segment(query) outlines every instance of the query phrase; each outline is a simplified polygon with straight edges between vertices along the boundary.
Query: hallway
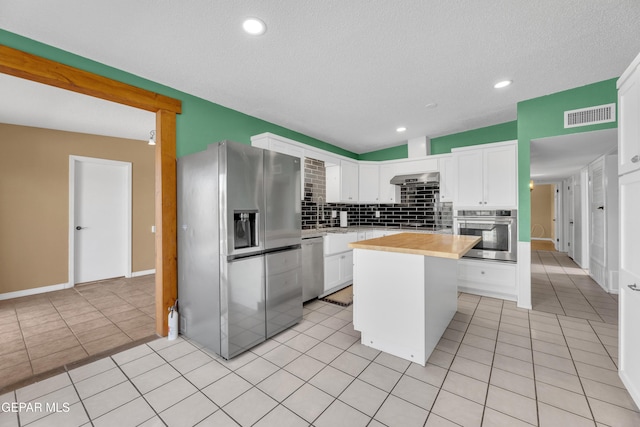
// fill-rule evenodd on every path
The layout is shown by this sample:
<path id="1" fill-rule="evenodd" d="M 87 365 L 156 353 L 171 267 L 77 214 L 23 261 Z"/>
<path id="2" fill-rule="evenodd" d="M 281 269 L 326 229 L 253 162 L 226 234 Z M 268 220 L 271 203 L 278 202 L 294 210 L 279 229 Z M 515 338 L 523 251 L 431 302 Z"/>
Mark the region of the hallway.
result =
<path id="1" fill-rule="evenodd" d="M 594 280 L 590 278 L 586 271 L 580 268 L 570 259 L 566 253 L 551 251 L 532 251 L 531 279 L 532 283 L 532 305 L 534 310 L 618 325 L 618 300 L 617 295 L 606 293 Z"/>

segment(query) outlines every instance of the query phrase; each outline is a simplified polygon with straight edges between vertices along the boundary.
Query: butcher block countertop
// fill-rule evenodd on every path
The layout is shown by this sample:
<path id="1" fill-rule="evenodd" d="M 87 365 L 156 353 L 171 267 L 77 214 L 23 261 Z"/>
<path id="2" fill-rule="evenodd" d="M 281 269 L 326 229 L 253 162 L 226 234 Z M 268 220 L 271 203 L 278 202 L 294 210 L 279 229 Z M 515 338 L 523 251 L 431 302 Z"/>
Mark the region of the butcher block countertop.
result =
<path id="1" fill-rule="evenodd" d="M 440 234 L 402 233 L 383 237 L 349 243 L 349 247 L 356 249 L 362 249 L 412 254 L 453 259 L 459 259 L 481 240 L 480 237 L 456 235 Z"/>

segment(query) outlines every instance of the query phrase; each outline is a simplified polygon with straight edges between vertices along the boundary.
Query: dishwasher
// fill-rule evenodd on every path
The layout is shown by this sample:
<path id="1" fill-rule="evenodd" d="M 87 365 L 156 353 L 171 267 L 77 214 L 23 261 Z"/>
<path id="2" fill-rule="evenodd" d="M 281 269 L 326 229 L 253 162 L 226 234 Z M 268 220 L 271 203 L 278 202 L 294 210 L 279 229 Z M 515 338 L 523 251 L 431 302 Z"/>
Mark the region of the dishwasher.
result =
<path id="1" fill-rule="evenodd" d="M 302 288 L 303 302 L 316 298 L 324 292 L 324 264 L 323 237 L 314 237 L 302 240 Z"/>

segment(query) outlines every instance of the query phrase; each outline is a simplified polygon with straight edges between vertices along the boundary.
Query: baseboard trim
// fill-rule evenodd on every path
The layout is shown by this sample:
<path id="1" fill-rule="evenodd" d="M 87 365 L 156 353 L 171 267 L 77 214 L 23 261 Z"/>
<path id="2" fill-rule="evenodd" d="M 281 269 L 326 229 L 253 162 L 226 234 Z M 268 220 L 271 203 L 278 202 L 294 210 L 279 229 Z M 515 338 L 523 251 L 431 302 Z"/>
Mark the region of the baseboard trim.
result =
<path id="1" fill-rule="evenodd" d="M 0 294 L 0 300 L 4 300 L 16 298 L 44 293 L 66 289 L 74 287 L 68 283 L 61 283 L 63 284 L 58 284 L 16 291 Z"/>
<path id="2" fill-rule="evenodd" d="M 50 285 L 46 286 L 16 291 L 5 293 L 0 294 L 0 301 L 10 299 L 51 292 L 71 288 L 73 288 L 73 285 L 66 283 L 62 283 L 60 284 Z M 155 269 L 146 270 L 132 273 L 131 277 L 135 277 L 144 276 L 148 275 L 155 274 Z"/>
<path id="3" fill-rule="evenodd" d="M 131 277 L 137 277 L 142 276 L 155 274 L 156 270 L 154 269 L 149 269 L 151 270 L 146 270 L 142 271 L 132 272 Z"/>

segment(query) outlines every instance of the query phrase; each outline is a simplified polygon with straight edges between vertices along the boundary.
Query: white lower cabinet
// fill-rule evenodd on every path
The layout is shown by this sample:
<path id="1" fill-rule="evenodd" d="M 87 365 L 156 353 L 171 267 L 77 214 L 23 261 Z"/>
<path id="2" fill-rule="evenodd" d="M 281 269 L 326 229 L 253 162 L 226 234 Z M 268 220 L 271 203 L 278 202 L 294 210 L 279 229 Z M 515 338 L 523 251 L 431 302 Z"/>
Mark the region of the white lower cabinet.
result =
<path id="1" fill-rule="evenodd" d="M 324 293 L 320 296 L 324 296 L 351 284 L 353 280 L 353 250 L 347 246 L 349 243 L 363 239 L 359 236 L 365 233 L 351 232 L 346 233 L 329 233 L 324 238 Z"/>
<path id="2" fill-rule="evenodd" d="M 518 293 L 517 284 L 517 266 L 515 263 L 465 259 L 460 259 L 458 263 L 458 291 L 463 292 L 516 301 Z"/>
<path id="3" fill-rule="evenodd" d="M 326 257 L 325 258 L 325 282 L 324 291 L 328 292 L 343 285 L 347 285 L 351 283 L 353 279 L 353 254 L 351 250 L 343 253 Z"/>

